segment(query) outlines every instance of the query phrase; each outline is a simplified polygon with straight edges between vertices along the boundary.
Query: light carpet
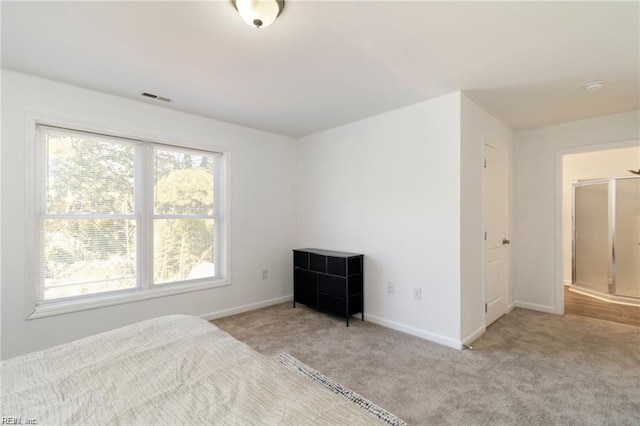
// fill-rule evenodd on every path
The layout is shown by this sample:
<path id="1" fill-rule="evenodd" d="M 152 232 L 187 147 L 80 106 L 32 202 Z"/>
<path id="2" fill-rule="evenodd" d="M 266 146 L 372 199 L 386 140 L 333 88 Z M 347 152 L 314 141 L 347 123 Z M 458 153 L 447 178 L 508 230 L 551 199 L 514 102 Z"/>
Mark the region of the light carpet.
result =
<path id="1" fill-rule="evenodd" d="M 294 357 L 286 353 L 282 353 L 275 356 L 275 359 L 288 369 L 303 377 L 308 379 L 330 391 L 349 400 L 360 408 L 370 413 L 390 426 L 407 426 L 407 423 L 385 409 L 363 397 L 357 393 L 315 370 L 298 360 Z"/>
<path id="2" fill-rule="evenodd" d="M 518 308 L 489 327 L 484 335 L 473 343 L 474 350 L 456 350 L 367 322 L 353 319 L 347 329 L 342 318 L 327 315 L 300 305 L 294 309 L 287 303 L 213 321 L 216 325 L 265 355 L 271 356 L 286 352 L 395 414 L 410 424 L 493 425 L 640 425 L 640 327 L 621 324 L 572 315 L 553 315 Z"/>

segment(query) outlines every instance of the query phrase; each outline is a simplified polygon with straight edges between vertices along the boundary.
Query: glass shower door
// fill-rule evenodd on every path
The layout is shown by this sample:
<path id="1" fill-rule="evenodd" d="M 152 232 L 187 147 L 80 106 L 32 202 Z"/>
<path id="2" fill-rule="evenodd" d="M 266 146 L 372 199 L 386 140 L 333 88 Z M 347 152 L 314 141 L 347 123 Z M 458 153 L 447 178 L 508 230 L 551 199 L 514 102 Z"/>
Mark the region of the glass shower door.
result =
<path id="1" fill-rule="evenodd" d="M 604 180 L 599 182 L 579 183 L 574 184 L 574 231 L 573 282 L 577 286 L 605 293 L 609 293 L 609 284 L 611 280 L 611 272 L 609 266 L 611 262 L 611 251 L 609 221 L 609 182 Z"/>
<path id="2" fill-rule="evenodd" d="M 640 298 L 640 178 L 615 179 L 615 226 L 614 235 L 615 295 L 622 296 Z"/>

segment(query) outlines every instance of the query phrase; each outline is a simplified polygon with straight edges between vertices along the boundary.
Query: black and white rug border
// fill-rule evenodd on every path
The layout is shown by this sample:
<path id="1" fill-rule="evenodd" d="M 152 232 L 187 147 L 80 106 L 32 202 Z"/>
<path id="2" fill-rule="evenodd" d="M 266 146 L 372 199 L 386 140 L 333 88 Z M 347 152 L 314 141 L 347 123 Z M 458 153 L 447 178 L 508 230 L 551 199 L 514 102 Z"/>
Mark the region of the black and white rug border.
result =
<path id="1" fill-rule="evenodd" d="M 407 423 L 388 411 L 382 408 L 348 388 L 340 384 L 318 372 L 287 353 L 281 353 L 273 357 L 285 367 L 301 376 L 305 377 L 319 384 L 334 393 L 344 397 L 366 411 L 374 415 L 386 423 L 391 426 L 407 426 Z"/>

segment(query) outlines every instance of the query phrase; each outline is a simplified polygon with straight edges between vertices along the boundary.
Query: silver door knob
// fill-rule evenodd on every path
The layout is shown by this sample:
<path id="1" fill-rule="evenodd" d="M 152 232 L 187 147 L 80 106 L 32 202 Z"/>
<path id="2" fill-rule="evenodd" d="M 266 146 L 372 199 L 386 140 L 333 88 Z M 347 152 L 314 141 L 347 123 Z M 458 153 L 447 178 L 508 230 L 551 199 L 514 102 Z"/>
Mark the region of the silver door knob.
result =
<path id="1" fill-rule="evenodd" d="M 506 239 L 503 239 L 502 244 L 505 245 L 510 244 L 510 240 Z"/>

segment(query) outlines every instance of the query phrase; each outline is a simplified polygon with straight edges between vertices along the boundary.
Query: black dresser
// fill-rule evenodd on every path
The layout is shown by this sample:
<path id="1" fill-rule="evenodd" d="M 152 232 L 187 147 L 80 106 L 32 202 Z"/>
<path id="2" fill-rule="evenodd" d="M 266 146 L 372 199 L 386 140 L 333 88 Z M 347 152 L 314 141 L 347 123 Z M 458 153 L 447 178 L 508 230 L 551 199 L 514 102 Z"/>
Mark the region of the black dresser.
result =
<path id="1" fill-rule="evenodd" d="M 293 305 L 295 309 L 296 302 L 345 317 L 346 325 L 349 326 L 349 317 L 360 312 L 364 321 L 363 269 L 363 254 L 341 252 L 310 248 L 293 250 L 294 276 L 294 300 Z"/>

